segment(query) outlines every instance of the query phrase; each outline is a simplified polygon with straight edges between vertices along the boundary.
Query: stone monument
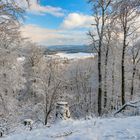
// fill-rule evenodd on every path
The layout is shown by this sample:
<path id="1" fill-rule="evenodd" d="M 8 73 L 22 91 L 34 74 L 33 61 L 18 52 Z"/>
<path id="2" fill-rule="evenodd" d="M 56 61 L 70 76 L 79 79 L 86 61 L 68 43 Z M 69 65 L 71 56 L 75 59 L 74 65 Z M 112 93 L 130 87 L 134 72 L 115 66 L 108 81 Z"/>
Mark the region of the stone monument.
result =
<path id="1" fill-rule="evenodd" d="M 57 102 L 56 105 L 56 117 L 55 115 L 56 119 L 57 120 L 66 120 L 70 118 L 70 111 L 68 106 L 68 102 L 64 102 L 60 101 L 62 102 Z"/>

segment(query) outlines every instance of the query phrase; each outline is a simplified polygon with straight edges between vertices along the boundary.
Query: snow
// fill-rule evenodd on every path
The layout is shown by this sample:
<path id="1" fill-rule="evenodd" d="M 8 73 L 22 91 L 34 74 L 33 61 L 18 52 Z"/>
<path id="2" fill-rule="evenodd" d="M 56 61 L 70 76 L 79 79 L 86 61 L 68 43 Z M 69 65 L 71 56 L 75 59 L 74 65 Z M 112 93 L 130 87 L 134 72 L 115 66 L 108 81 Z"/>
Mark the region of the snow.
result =
<path id="1" fill-rule="evenodd" d="M 57 102 L 58 105 L 67 105 L 69 103 L 67 102 Z"/>
<path id="2" fill-rule="evenodd" d="M 25 61 L 25 57 L 18 57 L 17 60 L 19 62 L 24 62 Z"/>
<path id="3" fill-rule="evenodd" d="M 26 119 L 23 121 L 28 123 L 33 124 L 33 120 L 31 119 Z"/>
<path id="4" fill-rule="evenodd" d="M 96 55 L 92 53 L 84 53 L 81 52 L 77 53 L 58 53 L 54 55 L 61 57 L 60 58 L 74 59 L 81 59 L 82 57 L 82 59 L 86 58 L 93 57 Z"/>
<path id="5" fill-rule="evenodd" d="M 49 128 L 46 127 L 38 129 L 35 129 L 31 131 L 22 131 L 22 133 L 12 134 L 11 135 L 4 138 L 1 138 L 1 140 L 140 140 L 140 118 L 138 115 L 138 117 L 118 118 L 100 119 L 100 118 L 88 120 L 81 120 L 77 121 L 71 120 L 67 121 L 63 121 L 54 125 L 53 125 Z"/>

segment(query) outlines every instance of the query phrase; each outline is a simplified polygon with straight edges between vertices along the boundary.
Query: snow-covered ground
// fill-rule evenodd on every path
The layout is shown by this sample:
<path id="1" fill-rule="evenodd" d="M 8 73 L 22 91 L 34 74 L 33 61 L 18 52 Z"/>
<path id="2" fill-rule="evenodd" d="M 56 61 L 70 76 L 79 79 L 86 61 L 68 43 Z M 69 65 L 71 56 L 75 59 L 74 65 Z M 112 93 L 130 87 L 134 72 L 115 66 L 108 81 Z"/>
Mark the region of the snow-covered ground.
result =
<path id="1" fill-rule="evenodd" d="M 31 131 L 24 131 L 20 133 L 16 134 L 12 134 L 6 137 L 6 135 L 3 139 L 2 137 L 1 140 L 140 140 L 140 117 L 129 117 L 127 118 L 120 118 L 100 119 L 94 119 L 88 120 L 72 121 L 74 120 L 59 123 L 50 127 L 50 128 L 45 127 L 40 129 L 35 129 Z"/>
<path id="2" fill-rule="evenodd" d="M 55 56 L 59 56 L 61 58 L 74 59 L 82 59 L 86 58 L 93 57 L 96 55 L 92 53 L 86 53 L 80 52 L 78 53 L 59 53 L 55 54 Z"/>

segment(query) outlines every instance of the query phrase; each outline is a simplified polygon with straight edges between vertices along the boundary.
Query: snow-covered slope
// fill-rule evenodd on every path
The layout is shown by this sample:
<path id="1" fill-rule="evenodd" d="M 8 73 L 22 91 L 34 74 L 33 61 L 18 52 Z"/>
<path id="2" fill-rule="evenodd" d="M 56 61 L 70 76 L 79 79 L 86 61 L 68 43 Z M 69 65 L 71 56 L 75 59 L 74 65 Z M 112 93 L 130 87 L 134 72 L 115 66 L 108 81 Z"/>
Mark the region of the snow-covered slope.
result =
<path id="1" fill-rule="evenodd" d="M 120 118 L 100 119 L 93 119 L 89 120 L 71 121 L 62 122 L 52 126 L 50 128 L 46 128 L 36 129 L 29 132 L 25 131 L 19 134 L 11 134 L 10 136 L 0 139 L 3 140 L 140 140 L 140 117 L 130 117 L 126 118 Z"/>

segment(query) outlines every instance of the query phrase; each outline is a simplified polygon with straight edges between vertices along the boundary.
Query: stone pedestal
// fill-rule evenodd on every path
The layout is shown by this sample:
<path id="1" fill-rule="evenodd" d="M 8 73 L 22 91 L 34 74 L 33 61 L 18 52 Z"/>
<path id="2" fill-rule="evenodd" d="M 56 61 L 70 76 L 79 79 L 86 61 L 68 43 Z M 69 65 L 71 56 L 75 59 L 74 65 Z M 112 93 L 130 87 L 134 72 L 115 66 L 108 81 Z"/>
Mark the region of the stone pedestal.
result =
<path id="1" fill-rule="evenodd" d="M 57 102 L 56 107 L 56 120 L 66 120 L 70 118 L 70 113 L 69 109 L 68 104 L 67 102 Z"/>
<path id="2" fill-rule="evenodd" d="M 29 119 L 25 119 L 23 123 L 25 124 L 23 125 L 27 127 L 28 130 L 29 128 L 30 132 L 32 130 L 33 120 Z"/>

